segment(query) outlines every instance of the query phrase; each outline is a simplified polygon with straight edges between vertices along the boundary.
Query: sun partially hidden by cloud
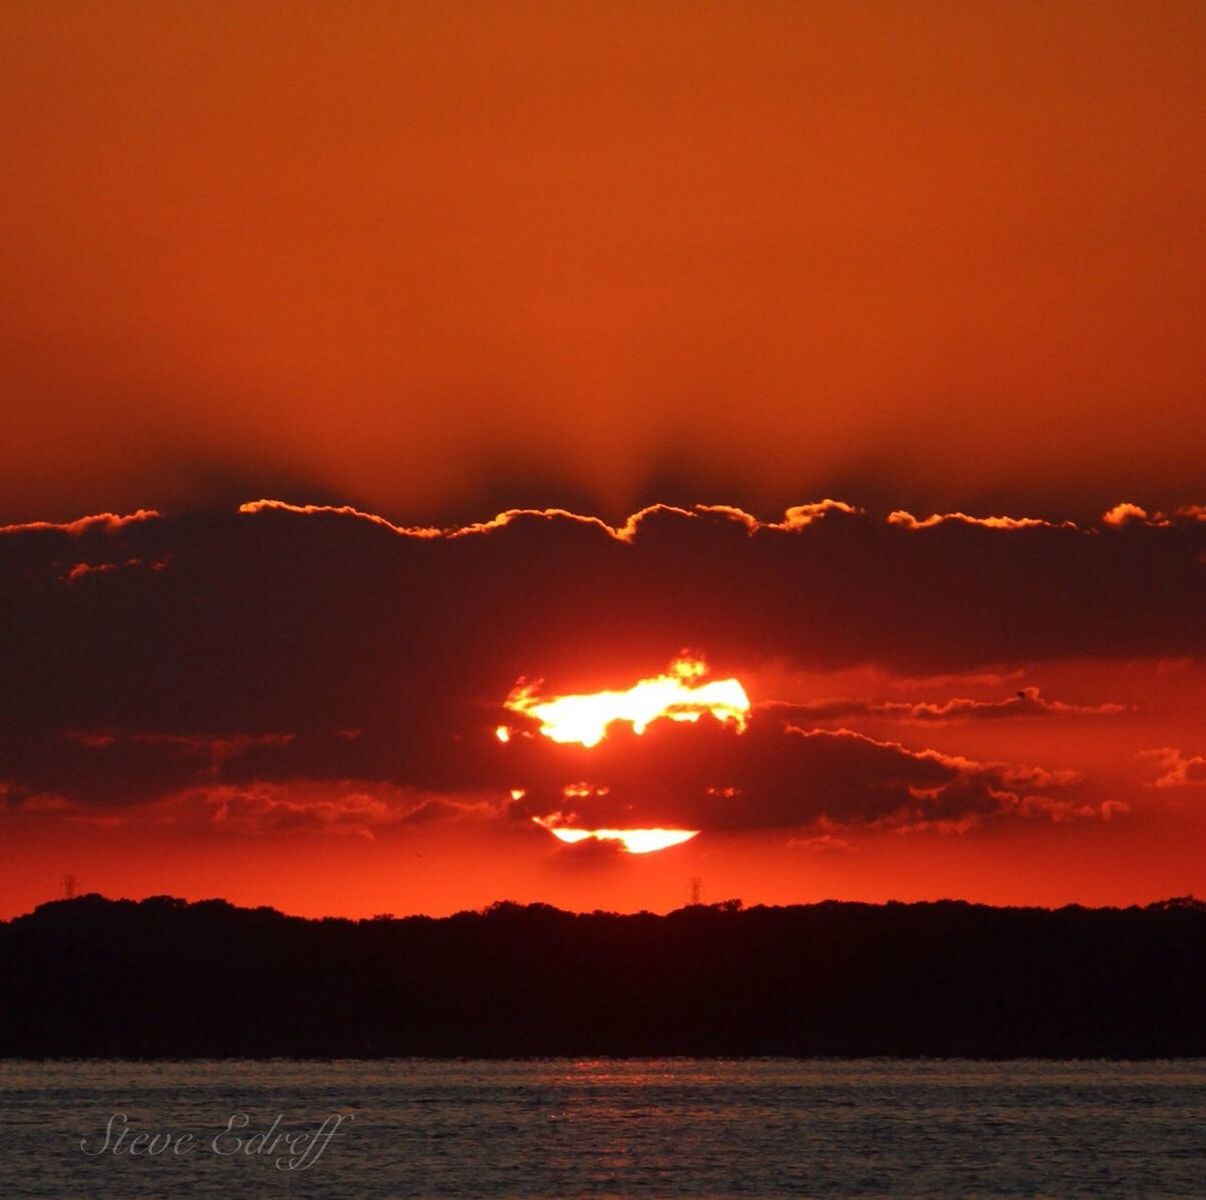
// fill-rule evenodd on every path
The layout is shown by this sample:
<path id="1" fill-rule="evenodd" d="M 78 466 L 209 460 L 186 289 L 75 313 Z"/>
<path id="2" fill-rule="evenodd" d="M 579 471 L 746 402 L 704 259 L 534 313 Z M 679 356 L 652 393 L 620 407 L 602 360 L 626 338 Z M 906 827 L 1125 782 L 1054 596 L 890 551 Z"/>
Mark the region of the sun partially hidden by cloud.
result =
<path id="1" fill-rule="evenodd" d="M 686 652 L 674 660 L 664 674 L 638 681 L 627 690 L 565 695 L 542 699 L 537 692 L 538 685 L 519 684 L 506 700 L 508 710 L 537 719 L 542 734 L 557 743 L 577 743 L 587 747 L 599 745 L 612 722 L 625 721 L 640 735 L 655 718 L 694 723 L 706 712 L 723 722 L 733 722 L 743 731 L 751 703 L 742 684 L 736 678 L 705 680 L 708 669 L 704 659 Z M 511 731 L 501 726 L 496 732 L 500 741 L 508 741 Z"/>
<path id="2" fill-rule="evenodd" d="M 665 849 L 682 844 L 696 837 L 700 831 L 653 828 L 649 829 L 589 829 L 558 825 L 555 818 L 532 817 L 535 823 L 548 830 L 559 840 L 571 845 L 590 840 L 619 843 L 625 851 L 634 854 L 643 854 Z"/>
<path id="3" fill-rule="evenodd" d="M 739 732 L 744 731 L 751 703 L 743 686 L 736 678 L 705 680 L 709 668 L 701 656 L 683 651 L 663 674 L 641 680 L 622 692 L 612 690 L 539 699 L 537 685 L 519 684 L 506 699 L 506 708 L 539 721 L 539 733 L 559 744 L 575 743 L 587 748 L 599 746 L 612 722 L 625 722 L 639 736 L 657 718 L 694 724 L 706 712 L 722 723 L 735 725 Z M 591 841 L 620 844 L 628 853 L 643 854 L 679 845 L 697 836 L 698 829 L 636 828 L 587 828 L 577 824 L 576 815 L 559 812 L 531 819 L 568 845 Z M 608 790 L 581 785 L 564 788 L 566 798 L 597 793 L 605 796 Z M 499 742 L 508 743 L 514 731 L 502 724 L 494 731 Z"/>

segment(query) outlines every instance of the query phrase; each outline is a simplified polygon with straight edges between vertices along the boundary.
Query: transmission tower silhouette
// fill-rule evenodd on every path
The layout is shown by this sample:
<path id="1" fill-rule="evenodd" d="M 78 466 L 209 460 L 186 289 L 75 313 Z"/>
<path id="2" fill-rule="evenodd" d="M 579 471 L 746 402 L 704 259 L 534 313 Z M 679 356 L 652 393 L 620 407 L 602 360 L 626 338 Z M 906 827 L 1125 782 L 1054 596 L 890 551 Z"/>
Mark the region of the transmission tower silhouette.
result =
<path id="1" fill-rule="evenodd" d="M 701 877 L 691 877 L 689 892 L 691 906 L 699 906 L 702 902 L 702 881 Z"/>
<path id="2" fill-rule="evenodd" d="M 63 879 L 64 898 L 70 900 L 74 898 L 76 890 L 77 879 L 74 874 L 66 874 Z"/>

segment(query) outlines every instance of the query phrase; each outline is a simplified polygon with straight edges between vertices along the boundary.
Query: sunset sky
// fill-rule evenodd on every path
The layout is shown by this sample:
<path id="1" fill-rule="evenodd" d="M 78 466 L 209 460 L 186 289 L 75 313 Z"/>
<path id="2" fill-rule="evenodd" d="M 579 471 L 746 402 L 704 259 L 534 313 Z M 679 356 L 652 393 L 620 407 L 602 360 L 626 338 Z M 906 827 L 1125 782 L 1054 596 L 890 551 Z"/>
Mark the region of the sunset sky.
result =
<path id="1" fill-rule="evenodd" d="M 302 3 L 13 0 L 0 7 L 3 433 L 0 450 L 0 917 L 62 894 L 63 875 L 110 896 L 216 896 L 308 915 L 447 912 L 508 898 L 580 909 L 673 909 L 700 878 L 705 902 L 958 897 L 1000 903 L 1133 903 L 1206 890 L 1206 172 L 1202 163 L 1206 14 L 1201 3 Z M 666 672 L 685 651 L 707 667 L 689 686 L 736 680 L 749 709 L 609 727 L 597 746 L 554 741 L 516 699 L 622 691 Z M 695 831 L 679 846 L 631 855 L 615 840 L 558 841 L 556 827 Z"/>

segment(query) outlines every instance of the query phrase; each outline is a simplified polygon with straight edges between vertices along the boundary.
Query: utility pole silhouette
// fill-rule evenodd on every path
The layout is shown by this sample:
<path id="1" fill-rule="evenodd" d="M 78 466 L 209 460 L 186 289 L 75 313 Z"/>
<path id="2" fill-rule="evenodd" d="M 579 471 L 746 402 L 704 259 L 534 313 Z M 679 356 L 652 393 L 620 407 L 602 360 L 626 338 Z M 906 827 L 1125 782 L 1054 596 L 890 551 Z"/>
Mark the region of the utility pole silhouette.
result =
<path id="1" fill-rule="evenodd" d="M 76 889 L 77 880 L 75 874 L 66 874 L 63 879 L 64 895 L 65 899 L 70 900 L 74 898 Z"/>
<path id="2" fill-rule="evenodd" d="M 691 877 L 690 882 L 690 905 L 695 906 L 701 905 L 702 901 L 702 881 L 701 877 Z"/>

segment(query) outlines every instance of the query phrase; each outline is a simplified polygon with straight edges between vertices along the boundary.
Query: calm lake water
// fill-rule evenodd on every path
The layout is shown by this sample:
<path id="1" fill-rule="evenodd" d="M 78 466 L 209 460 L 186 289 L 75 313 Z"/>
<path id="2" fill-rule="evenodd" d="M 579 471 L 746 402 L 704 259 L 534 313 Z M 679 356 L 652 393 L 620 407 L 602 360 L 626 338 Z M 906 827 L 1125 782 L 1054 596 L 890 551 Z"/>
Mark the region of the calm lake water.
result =
<path id="1" fill-rule="evenodd" d="M 325 1200 L 359 1197 L 889 1197 L 1206 1197 L 1206 1061 L 1139 1063 L 1049 1062 L 709 1060 L 667 1060 L 101 1063 L 0 1063 L 0 1197 L 320 1197 Z"/>

